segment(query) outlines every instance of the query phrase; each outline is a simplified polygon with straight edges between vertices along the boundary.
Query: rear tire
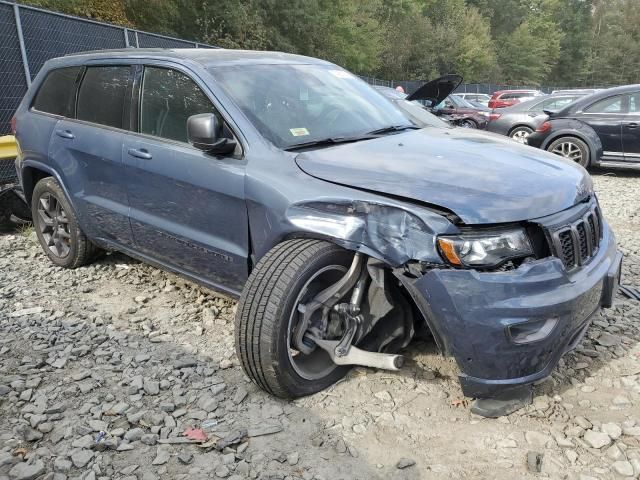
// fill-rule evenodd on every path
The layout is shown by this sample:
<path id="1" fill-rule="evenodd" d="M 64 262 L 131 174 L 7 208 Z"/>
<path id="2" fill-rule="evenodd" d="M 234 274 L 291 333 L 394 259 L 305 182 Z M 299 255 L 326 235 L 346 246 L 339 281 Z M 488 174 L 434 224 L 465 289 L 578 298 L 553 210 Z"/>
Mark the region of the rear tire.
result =
<path id="1" fill-rule="evenodd" d="M 547 151 L 571 160 L 579 164 L 584 168 L 588 168 L 590 164 L 590 153 L 588 145 L 583 141 L 575 137 L 560 137 L 552 142 L 547 148 Z"/>
<path id="2" fill-rule="evenodd" d="M 318 351 L 320 355 L 324 353 L 333 366 L 327 364 L 311 375 L 305 375 L 296 359 L 306 357 L 292 357 L 289 342 L 291 329 L 295 326 L 291 321 L 296 315 L 298 304 L 303 303 L 302 296 L 309 290 L 313 291 L 310 283 L 322 272 L 332 272 L 333 277 L 342 278 L 353 258 L 353 253 L 326 241 L 299 239 L 284 242 L 276 246 L 263 257 L 250 275 L 240 299 L 235 322 L 235 334 L 237 355 L 246 375 L 263 390 L 281 398 L 294 398 L 309 395 L 323 390 L 344 376 L 350 368 L 337 366 L 330 361 L 326 352 Z"/>
<path id="3" fill-rule="evenodd" d="M 80 229 L 76 216 L 62 189 L 57 181 L 50 176 L 39 181 L 34 188 L 31 205 L 33 222 L 38 239 L 43 249 L 52 262 L 56 265 L 64 268 L 73 269 L 88 264 L 100 253 L 100 249 L 93 244 Z"/>
<path id="4" fill-rule="evenodd" d="M 526 144 L 526 140 L 529 135 L 533 133 L 533 129 L 525 126 L 520 126 L 515 128 L 509 133 L 509 137 L 519 143 Z"/>

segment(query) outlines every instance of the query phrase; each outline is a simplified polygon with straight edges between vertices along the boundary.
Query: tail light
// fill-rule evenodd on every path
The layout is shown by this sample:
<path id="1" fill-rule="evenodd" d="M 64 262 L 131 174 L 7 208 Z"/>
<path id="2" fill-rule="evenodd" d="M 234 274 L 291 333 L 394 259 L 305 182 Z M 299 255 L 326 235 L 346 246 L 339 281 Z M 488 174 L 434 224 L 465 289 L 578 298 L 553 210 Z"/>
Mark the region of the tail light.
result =
<path id="1" fill-rule="evenodd" d="M 552 127 L 550 122 L 546 121 L 536 128 L 536 132 L 541 133 L 545 133 L 549 131 Z"/>
<path id="2" fill-rule="evenodd" d="M 10 126 L 12 135 L 15 135 L 16 131 L 16 124 L 17 126 L 16 116 L 13 116 L 10 121 Z"/>
<path id="3" fill-rule="evenodd" d="M 498 120 L 501 116 L 501 114 L 497 113 L 490 113 L 489 116 L 489 121 L 493 121 Z"/>

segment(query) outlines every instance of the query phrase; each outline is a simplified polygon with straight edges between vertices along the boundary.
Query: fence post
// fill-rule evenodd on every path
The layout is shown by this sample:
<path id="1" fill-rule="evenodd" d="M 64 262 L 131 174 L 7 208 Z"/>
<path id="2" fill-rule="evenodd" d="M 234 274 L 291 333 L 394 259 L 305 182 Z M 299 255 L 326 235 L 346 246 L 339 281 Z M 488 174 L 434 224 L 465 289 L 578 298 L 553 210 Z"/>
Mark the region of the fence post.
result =
<path id="1" fill-rule="evenodd" d="M 16 27 L 19 43 L 24 71 L 27 87 L 30 87 L 31 83 L 31 78 L 27 55 L 25 46 L 20 16 L 19 8 L 19 4 L 14 4 L 13 7 Z"/>
<path id="2" fill-rule="evenodd" d="M 135 33 L 135 43 L 136 48 L 139 48 L 139 41 L 138 36 L 138 32 L 137 30 L 133 33 Z"/>
<path id="3" fill-rule="evenodd" d="M 128 28 L 125 27 L 123 30 L 125 43 L 125 48 L 129 48 L 130 46 L 128 36 Z"/>

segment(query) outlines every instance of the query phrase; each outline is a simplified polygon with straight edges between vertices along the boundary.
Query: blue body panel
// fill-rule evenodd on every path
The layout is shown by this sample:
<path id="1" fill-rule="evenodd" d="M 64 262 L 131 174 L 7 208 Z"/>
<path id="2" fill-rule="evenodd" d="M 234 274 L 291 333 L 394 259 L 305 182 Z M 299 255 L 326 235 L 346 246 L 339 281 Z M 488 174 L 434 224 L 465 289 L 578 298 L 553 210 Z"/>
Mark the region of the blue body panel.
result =
<path id="1" fill-rule="evenodd" d="M 414 282 L 411 288 L 425 299 L 433 330 L 438 332 L 446 350 L 456 359 L 461 371 L 460 379 L 465 395 L 476 397 L 492 396 L 499 390 L 533 382 L 547 377 L 565 352 L 576 346 L 590 319 L 612 293 L 606 284 L 609 271 L 616 278 L 620 268 L 620 257 L 611 231 L 606 227 L 600 251 L 587 266 L 574 274 L 567 273 L 559 258 L 542 259 L 522 266 L 514 272 L 487 273 L 465 270 L 433 270 Z M 515 344 L 509 337 L 507 327 L 528 322 L 543 321 L 556 317 L 558 321 L 552 333 L 540 341 L 527 344 Z"/>
<path id="2" fill-rule="evenodd" d="M 285 63 L 326 63 L 318 60 L 279 53 L 139 49 L 76 55 L 46 62 L 17 111 L 17 139 L 21 148 L 17 164 L 20 180 L 29 201 L 37 179 L 50 174 L 58 180 L 77 215 L 83 232 L 99 245 L 121 251 L 214 288 L 239 296 L 253 265 L 283 239 L 307 237 L 325 239 L 376 258 L 391 266 L 413 297 L 442 349 L 455 357 L 462 371 L 461 380 L 467 394 L 483 396 L 546 376 L 600 306 L 608 305 L 620 261 L 611 231 L 605 223 L 602 244 L 598 254 L 582 270 L 569 276 L 558 258 L 548 256 L 503 273 L 449 268 L 435 247 L 438 234 L 459 234 L 464 228 L 526 225 L 594 199 L 590 178 L 583 168 L 549 154 L 471 131 L 430 128 L 298 153 L 280 150 L 266 140 L 206 71 L 218 64 Z M 126 129 L 111 128 L 30 110 L 33 95 L 51 68 L 97 64 L 132 65 L 138 73 L 142 65 L 160 65 L 184 72 L 206 93 L 239 145 L 233 155 L 215 157 L 184 143 L 157 138 Z M 383 246 L 384 238 L 323 227 L 322 218 L 306 213 L 309 205 L 341 206 L 350 202 L 405 212 L 423 226 L 421 261 L 432 269 L 420 277 L 405 275 L 406 258 Z M 505 334 L 506 325 L 551 315 L 560 316 L 558 331 L 539 344 L 514 345 Z"/>

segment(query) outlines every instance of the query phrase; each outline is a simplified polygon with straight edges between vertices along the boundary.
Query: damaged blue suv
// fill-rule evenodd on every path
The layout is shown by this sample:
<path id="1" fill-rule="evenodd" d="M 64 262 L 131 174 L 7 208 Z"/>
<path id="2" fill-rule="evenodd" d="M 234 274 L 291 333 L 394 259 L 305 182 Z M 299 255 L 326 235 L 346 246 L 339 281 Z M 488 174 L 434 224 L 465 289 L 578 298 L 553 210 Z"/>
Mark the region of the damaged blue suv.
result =
<path id="1" fill-rule="evenodd" d="M 85 53 L 47 61 L 15 114 L 15 128 L 20 150 L 17 165 L 22 188 L 31 206 L 37 237 L 53 264 L 72 269 L 90 262 L 100 250 L 116 250 L 240 298 L 235 327 L 237 354 L 245 373 L 264 390 L 281 397 L 297 397 L 318 392 L 340 379 L 352 364 L 394 370 L 402 367 L 401 350 L 421 331 L 429 332 L 442 352 L 456 359 L 464 394 L 478 398 L 499 398 L 548 376 L 562 355 L 576 346 L 600 307 L 610 307 L 618 284 L 622 259 L 584 168 L 556 156 L 485 134 L 436 124 L 416 124 L 400 108 L 352 74 L 329 62 L 282 53 L 229 50 L 129 50 Z"/>

